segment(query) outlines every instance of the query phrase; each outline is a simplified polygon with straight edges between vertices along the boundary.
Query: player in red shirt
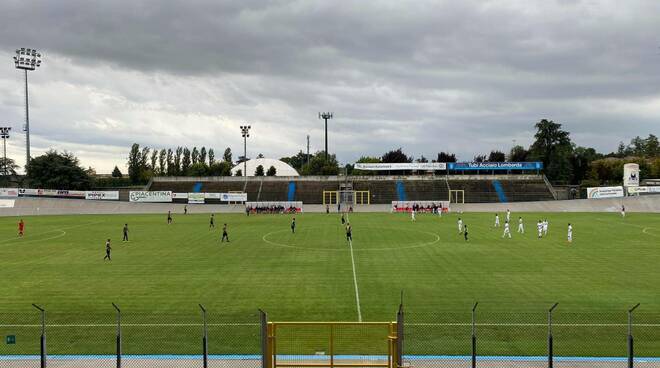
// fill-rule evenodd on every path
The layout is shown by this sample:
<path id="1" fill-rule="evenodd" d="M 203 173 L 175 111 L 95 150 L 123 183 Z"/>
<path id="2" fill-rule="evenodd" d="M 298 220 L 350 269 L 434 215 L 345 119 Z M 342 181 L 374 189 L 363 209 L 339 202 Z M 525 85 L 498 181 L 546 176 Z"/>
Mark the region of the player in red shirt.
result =
<path id="1" fill-rule="evenodd" d="M 19 237 L 20 236 L 21 238 L 24 234 L 24 231 L 25 225 L 23 220 L 21 219 L 18 224 Z"/>

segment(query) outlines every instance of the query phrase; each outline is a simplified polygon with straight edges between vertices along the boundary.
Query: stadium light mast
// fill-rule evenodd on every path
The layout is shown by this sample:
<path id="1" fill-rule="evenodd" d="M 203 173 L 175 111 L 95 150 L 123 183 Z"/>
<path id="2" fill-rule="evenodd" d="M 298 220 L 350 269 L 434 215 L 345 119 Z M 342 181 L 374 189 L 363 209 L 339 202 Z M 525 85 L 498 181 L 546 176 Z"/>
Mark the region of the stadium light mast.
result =
<path id="1" fill-rule="evenodd" d="M 249 137 L 249 131 L 251 128 L 250 124 L 245 126 L 240 126 L 242 134 L 242 136 L 244 139 L 244 154 L 243 158 L 244 164 L 244 170 L 243 174 L 245 177 L 245 181 L 247 181 L 247 160 L 246 147 L 247 137 Z"/>
<path id="2" fill-rule="evenodd" d="M 325 161 L 329 160 L 328 159 L 328 124 L 327 126 L 328 120 L 333 118 L 333 113 L 331 112 L 322 112 L 324 113 L 319 113 L 319 119 L 323 119 L 325 122 Z"/>
<path id="3" fill-rule="evenodd" d="M 0 136 L 3 140 L 3 172 L 5 176 L 8 174 L 7 165 L 6 144 L 6 140 L 11 136 L 9 136 L 9 132 L 11 129 L 11 127 L 0 127 Z"/>
<path id="4" fill-rule="evenodd" d="M 26 134 L 26 169 L 31 157 L 30 154 L 30 137 L 29 114 L 28 81 L 28 71 L 33 71 L 39 67 L 41 63 L 41 55 L 36 49 L 26 48 L 21 48 L 16 50 L 16 55 L 14 56 L 15 68 L 24 70 L 25 80 L 25 126 L 24 130 Z"/>

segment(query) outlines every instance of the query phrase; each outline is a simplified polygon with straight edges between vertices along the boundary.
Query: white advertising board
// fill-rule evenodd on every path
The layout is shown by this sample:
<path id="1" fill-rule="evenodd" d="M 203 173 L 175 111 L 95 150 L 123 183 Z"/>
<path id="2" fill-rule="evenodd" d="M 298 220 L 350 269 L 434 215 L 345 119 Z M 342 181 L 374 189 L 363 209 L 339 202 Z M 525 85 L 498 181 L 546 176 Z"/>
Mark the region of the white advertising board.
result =
<path id="1" fill-rule="evenodd" d="M 247 200 L 247 193 L 220 193 L 220 200 L 224 202 L 246 202 Z"/>
<path id="2" fill-rule="evenodd" d="M 627 188 L 629 194 L 648 193 L 660 193 L 660 186 L 640 186 L 638 187 L 631 187 Z"/>
<path id="3" fill-rule="evenodd" d="M 612 187 L 591 187 L 587 188 L 587 198 L 590 199 L 615 198 L 622 197 L 624 196 L 624 191 L 622 186 L 616 186 Z"/>
<path id="4" fill-rule="evenodd" d="M 15 198 L 13 197 L 18 197 L 19 193 L 19 189 L 17 188 L 0 188 L 0 197 L 10 197 Z"/>
<path id="5" fill-rule="evenodd" d="M 188 197 L 188 193 L 177 193 L 173 192 L 172 195 L 172 199 L 187 199 Z"/>
<path id="6" fill-rule="evenodd" d="M 365 170 L 377 171 L 398 170 L 446 170 L 447 166 L 446 163 L 355 163 L 354 169 Z"/>
<path id="7" fill-rule="evenodd" d="M 172 202 L 172 191 L 130 191 L 129 196 L 129 202 L 149 202 L 153 203 L 162 202 Z"/>
<path id="8" fill-rule="evenodd" d="M 188 193 L 188 203 L 191 204 L 204 204 L 205 202 L 205 194 L 203 193 Z"/>
<path id="9" fill-rule="evenodd" d="M 119 200 L 119 191 L 86 191 L 85 194 L 85 199 L 88 200 Z"/>

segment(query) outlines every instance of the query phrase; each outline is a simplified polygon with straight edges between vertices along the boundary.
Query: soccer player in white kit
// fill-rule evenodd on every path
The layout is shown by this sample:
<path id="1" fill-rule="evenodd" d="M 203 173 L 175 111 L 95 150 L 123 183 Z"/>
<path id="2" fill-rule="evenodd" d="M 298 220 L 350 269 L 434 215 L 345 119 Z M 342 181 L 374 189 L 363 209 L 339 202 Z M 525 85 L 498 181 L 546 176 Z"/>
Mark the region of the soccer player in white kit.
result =
<path id="1" fill-rule="evenodd" d="M 572 241 L 572 231 L 573 229 L 571 224 L 569 223 L 568 225 L 567 240 L 570 244 Z"/>
<path id="2" fill-rule="evenodd" d="M 511 213 L 509 209 L 507 209 L 506 214 L 506 221 L 509 222 L 510 222 L 510 217 Z"/>
<path id="3" fill-rule="evenodd" d="M 524 234 L 524 226 L 522 217 L 519 217 L 519 219 L 518 223 L 519 223 L 517 232 L 520 233 Z"/>
<path id="4" fill-rule="evenodd" d="M 458 223 L 457 221 L 458 227 L 459 234 L 463 232 L 463 222 L 461 218 L 458 218 Z"/>
<path id="5" fill-rule="evenodd" d="M 544 236 L 547 235 L 548 231 L 548 221 L 549 220 L 545 219 L 542 224 L 543 224 L 543 234 Z"/>
<path id="6" fill-rule="evenodd" d="M 541 220 L 539 220 L 537 224 L 538 236 L 539 239 L 542 238 L 543 232 L 543 224 Z"/>
<path id="7" fill-rule="evenodd" d="M 495 217 L 495 222 L 494 227 L 500 227 L 500 225 L 499 214 L 496 214 Z"/>
<path id="8" fill-rule="evenodd" d="M 511 239 L 510 226 L 508 221 L 506 221 L 504 227 L 504 231 L 502 237 L 503 238 L 508 235 L 509 239 L 510 237 Z"/>
<path id="9" fill-rule="evenodd" d="M 414 208 L 411 212 L 411 221 L 415 222 L 416 221 L 415 216 L 415 211 Z"/>

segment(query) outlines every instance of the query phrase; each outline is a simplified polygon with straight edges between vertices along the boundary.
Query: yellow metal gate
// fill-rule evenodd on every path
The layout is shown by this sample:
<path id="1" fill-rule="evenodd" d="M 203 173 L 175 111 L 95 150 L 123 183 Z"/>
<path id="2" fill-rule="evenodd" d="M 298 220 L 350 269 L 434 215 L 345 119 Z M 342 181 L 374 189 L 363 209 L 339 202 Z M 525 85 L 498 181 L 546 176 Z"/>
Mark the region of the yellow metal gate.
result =
<path id="1" fill-rule="evenodd" d="M 269 322 L 267 326 L 267 335 L 265 363 L 267 368 L 290 367 L 374 367 L 397 368 L 398 331 L 396 322 Z"/>

